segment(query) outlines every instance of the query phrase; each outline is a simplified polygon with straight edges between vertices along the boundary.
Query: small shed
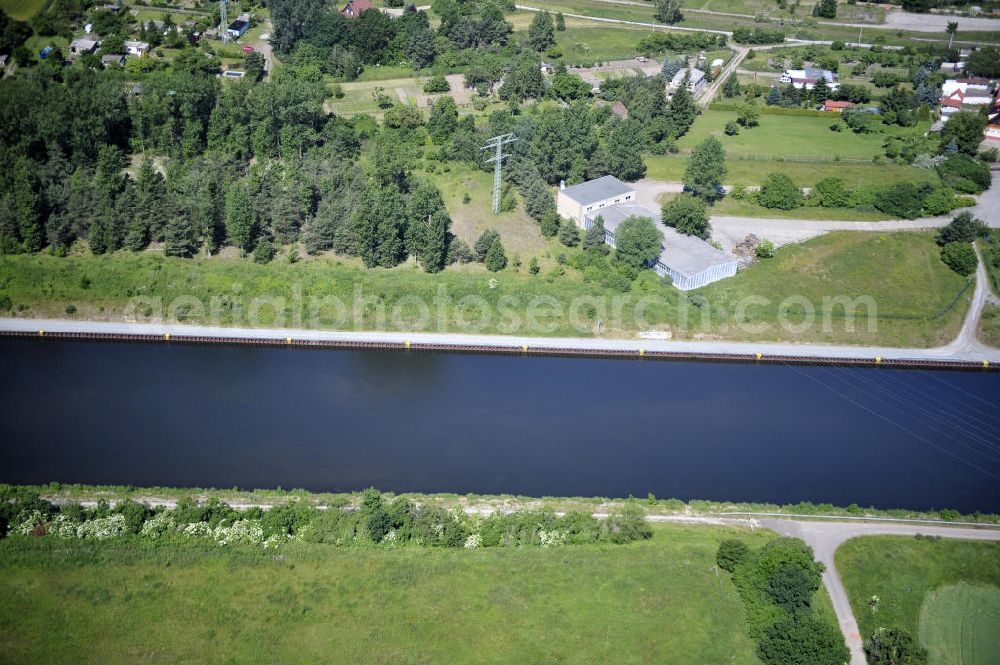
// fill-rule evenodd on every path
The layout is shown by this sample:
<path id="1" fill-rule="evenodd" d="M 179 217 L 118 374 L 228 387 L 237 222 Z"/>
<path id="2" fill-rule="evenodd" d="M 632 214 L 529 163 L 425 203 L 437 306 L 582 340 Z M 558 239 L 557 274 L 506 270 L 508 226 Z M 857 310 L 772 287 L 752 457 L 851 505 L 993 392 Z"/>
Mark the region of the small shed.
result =
<path id="1" fill-rule="evenodd" d="M 87 38 L 79 38 L 72 41 L 69 46 L 70 55 L 81 55 L 95 52 L 98 45 L 97 41 Z"/>
<path id="2" fill-rule="evenodd" d="M 101 61 L 104 68 L 123 67 L 126 59 L 124 55 L 111 54 L 101 56 Z"/>
<path id="3" fill-rule="evenodd" d="M 612 113 L 616 116 L 622 119 L 628 119 L 630 114 L 627 108 L 622 101 L 618 100 L 619 101 L 615 101 L 611 108 Z"/>

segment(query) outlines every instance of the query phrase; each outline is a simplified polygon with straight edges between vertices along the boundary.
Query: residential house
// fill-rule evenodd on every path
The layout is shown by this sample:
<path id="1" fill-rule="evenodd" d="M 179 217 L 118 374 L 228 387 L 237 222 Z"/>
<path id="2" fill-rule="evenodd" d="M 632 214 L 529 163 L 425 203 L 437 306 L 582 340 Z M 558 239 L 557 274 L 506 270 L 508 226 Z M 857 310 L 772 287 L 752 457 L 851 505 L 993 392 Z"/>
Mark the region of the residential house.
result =
<path id="1" fill-rule="evenodd" d="M 987 126 L 984 131 L 984 137 L 988 140 L 1000 142 L 1000 88 L 998 88 L 992 104 L 987 116 Z"/>
<path id="2" fill-rule="evenodd" d="M 340 12 L 341 15 L 349 19 L 356 19 L 362 12 L 373 8 L 372 0 L 349 0 L 345 6 Z"/>
<path id="3" fill-rule="evenodd" d="M 134 41 L 126 41 L 124 42 L 127 55 L 141 57 L 147 55 L 150 49 L 150 45 L 146 42 Z"/>
<path id="4" fill-rule="evenodd" d="M 983 106 L 991 105 L 994 101 L 989 91 L 989 83 L 987 79 L 972 78 L 968 79 L 948 79 L 942 86 L 942 96 L 940 100 L 941 121 L 947 121 L 952 114 L 962 110 L 975 110 Z"/>
<path id="5" fill-rule="evenodd" d="M 242 14 L 228 26 L 227 31 L 231 38 L 238 39 L 246 33 L 250 26 L 250 15 L 247 13 Z"/>
<path id="6" fill-rule="evenodd" d="M 704 72 L 696 68 L 683 68 L 677 72 L 671 81 L 668 85 L 668 90 L 671 94 L 677 90 L 681 85 L 686 75 L 690 72 L 690 75 L 688 87 L 692 94 L 696 96 L 700 95 L 707 83 L 706 76 Z"/>
<path id="7" fill-rule="evenodd" d="M 77 56 L 90 53 L 94 53 L 100 44 L 95 40 L 87 38 L 79 38 L 72 41 L 69 46 L 69 51 L 71 55 Z"/>
<path id="8" fill-rule="evenodd" d="M 717 249 L 702 239 L 681 234 L 672 229 L 659 225 L 660 213 L 635 203 L 636 189 L 612 176 L 606 176 L 570 187 L 561 186 L 557 199 L 557 208 L 560 215 L 571 219 L 581 228 L 588 229 L 601 218 L 605 232 L 605 242 L 614 248 L 616 241 L 616 229 L 629 217 L 648 217 L 654 221 L 664 240 L 659 257 L 649 265 L 661 276 L 670 276 L 676 287 L 683 290 L 693 289 L 735 274 L 738 266 L 738 258 Z"/>
<path id="9" fill-rule="evenodd" d="M 781 77 L 777 78 L 779 83 L 788 84 L 792 84 L 795 89 L 802 89 L 811 90 L 816 84 L 821 79 L 825 80 L 828 87 L 832 90 L 838 88 L 838 75 L 828 70 L 813 68 L 807 68 L 802 70 L 785 70 Z"/>
<path id="10" fill-rule="evenodd" d="M 837 101 L 827 99 L 824 103 L 824 111 L 842 113 L 847 109 L 852 108 L 852 103 L 847 101 Z"/>
<path id="11" fill-rule="evenodd" d="M 101 56 L 101 61 L 104 68 L 123 67 L 125 63 L 126 58 L 124 55 L 110 54 Z"/>

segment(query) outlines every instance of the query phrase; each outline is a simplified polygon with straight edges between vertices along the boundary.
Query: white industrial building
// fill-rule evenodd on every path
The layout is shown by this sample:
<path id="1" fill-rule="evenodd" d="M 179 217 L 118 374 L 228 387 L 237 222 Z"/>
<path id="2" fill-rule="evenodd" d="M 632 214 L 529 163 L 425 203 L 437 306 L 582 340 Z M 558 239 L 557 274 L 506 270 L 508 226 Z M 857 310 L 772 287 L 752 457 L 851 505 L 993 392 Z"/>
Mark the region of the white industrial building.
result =
<path id="1" fill-rule="evenodd" d="M 560 189 L 557 199 L 557 209 L 560 215 L 574 221 L 580 228 L 589 229 L 601 216 L 605 232 L 605 240 L 610 246 L 615 247 L 615 231 L 620 224 L 630 217 L 647 217 L 653 220 L 664 239 L 660 255 L 652 267 L 660 276 L 669 275 L 677 289 L 690 290 L 736 274 L 739 259 L 714 247 L 700 238 L 684 235 L 660 224 L 661 214 L 637 203 L 635 189 L 612 176 L 605 177 Z"/>
<path id="2" fill-rule="evenodd" d="M 668 90 L 671 94 L 681 87 L 685 76 L 689 75 L 689 80 L 688 87 L 694 96 L 699 96 L 707 84 L 706 73 L 696 68 L 681 68 L 674 76 L 668 85 Z"/>

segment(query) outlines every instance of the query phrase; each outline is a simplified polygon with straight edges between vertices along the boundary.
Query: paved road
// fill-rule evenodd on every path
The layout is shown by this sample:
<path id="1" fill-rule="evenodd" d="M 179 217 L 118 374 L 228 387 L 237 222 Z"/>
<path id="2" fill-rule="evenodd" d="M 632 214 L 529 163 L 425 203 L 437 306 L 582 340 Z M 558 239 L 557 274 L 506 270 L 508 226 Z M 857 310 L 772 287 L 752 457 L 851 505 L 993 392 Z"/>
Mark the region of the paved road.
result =
<path id="1" fill-rule="evenodd" d="M 260 39 L 253 46 L 263 55 L 265 63 L 265 77 L 270 77 L 274 66 L 273 51 L 270 41 L 270 33 L 273 32 L 273 26 L 270 19 L 267 19 L 266 26 L 266 31 L 260 35 Z"/>
<path id="2" fill-rule="evenodd" d="M 759 522 L 762 526 L 783 535 L 801 539 L 812 547 L 818 560 L 825 564 L 826 570 L 823 575 L 823 582 L 830 596 L 841 629 L 851 653 L 851 665 L 867 665 L 862 646 L 862 637 L 845 589 L 835 564 L 835 553 L 839 546 L 849 539 L 862 536 L 885 535 L 912 536 L 918 534 L 933 535 L 948 538 L 1000 541 L 1000 530 L 923 525 L 840 522 L 817 522 L 776 519 L 766 519 Z"/>

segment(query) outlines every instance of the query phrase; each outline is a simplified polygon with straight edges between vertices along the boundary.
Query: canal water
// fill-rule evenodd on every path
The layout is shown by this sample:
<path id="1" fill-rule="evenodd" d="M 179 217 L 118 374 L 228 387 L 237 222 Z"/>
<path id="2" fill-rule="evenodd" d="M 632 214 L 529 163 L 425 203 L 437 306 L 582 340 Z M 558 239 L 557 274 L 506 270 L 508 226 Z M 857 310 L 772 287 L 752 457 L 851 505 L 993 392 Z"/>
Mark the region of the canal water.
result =
<path id="1" fill-rule="evenodd" d="M 396 491 L 623 497 L 627 495 L 791 503 L 805 501 L 928 509 L 1000 511 L 1000 374 L 655 361 L 149 344 L 120 344 L 11 339 L 0 341 L 0 405 L 0 483 L 60 482 L 173 486 L 354 490 L 370 486 Z"/>

